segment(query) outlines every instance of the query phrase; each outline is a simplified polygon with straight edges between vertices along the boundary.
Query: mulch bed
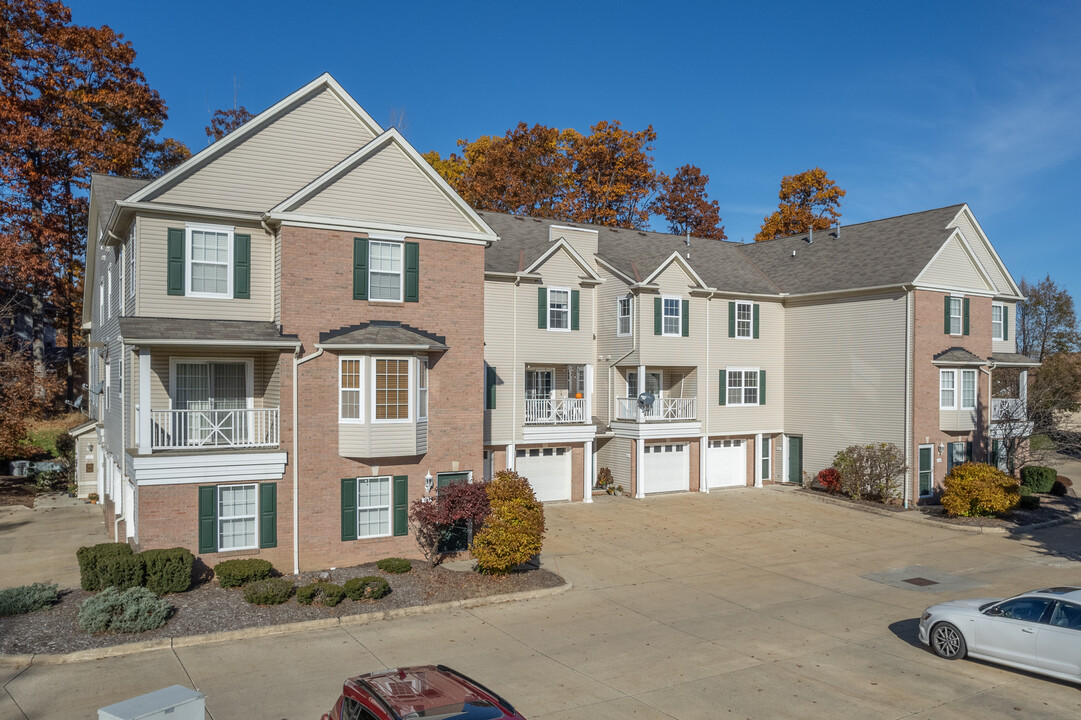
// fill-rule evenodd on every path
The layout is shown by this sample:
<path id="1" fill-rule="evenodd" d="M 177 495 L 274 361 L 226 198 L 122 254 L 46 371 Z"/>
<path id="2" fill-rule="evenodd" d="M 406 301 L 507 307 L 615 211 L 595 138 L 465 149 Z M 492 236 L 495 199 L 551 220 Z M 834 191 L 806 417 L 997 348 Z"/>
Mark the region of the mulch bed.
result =
<path id="1" fill-rule="evenodd" d="M 38 491 L 36 485 L 26 477 L 0 476 L 0 506 L 22 505 L 30 508 L 34 508 L 34 501 Z"/>
<path id="2" fill-rule="evenodd" d="M 981 527 L 996 527 L 1008 529 L 1021 529 L 1028 526 L 1065 518 L 1081 510 L 1081 499 L 1069 496 L 1056 496 L 1048 494 L 1035 494 L 1041 501 L 1037 509 L 1014 509 L 1006 517 L 947 517 L 943 508 L 939 505 L 923 505 L 918 508 L 925 516 L 933 520 L 947 524 Z"/>
<path id="3" fill-rule="evenodd" d="M 24 615 L 0 618 L 0 654 L 64 653 L 154 639 L 211 633 L 360 614 L 559 586 L 565 582 L 561 577 L 545 570 L 537 569 L 516 572 L 504 577 L 487 576 L 476 572 L 451 570 L 443 567 L 430 568 L 422 561 L 414 561 L 412 571 L 402 574 L 385 574 L 371 564 L 288 577 L 299 587 L 327 574 L 331 582 L 342 584 L 350 578 L 374 575 L 385 577 L 391 585 L 391 593 L 378 600 L 353 601 L 346 598 L 335 608 L 299 604 L 295 597 L 279 606 L 253 606 L 244 601 L 242 589 L 223 589 L 213 580 L 186 592 L 164 596 L 174 607 L 173 615 L 162 628 L 139 634 L 88 634 L 78 626 L 77 617 L 81 602 L 93 594 L 79 589 L 62 591 L 60 602 L 51 608 Z"/>

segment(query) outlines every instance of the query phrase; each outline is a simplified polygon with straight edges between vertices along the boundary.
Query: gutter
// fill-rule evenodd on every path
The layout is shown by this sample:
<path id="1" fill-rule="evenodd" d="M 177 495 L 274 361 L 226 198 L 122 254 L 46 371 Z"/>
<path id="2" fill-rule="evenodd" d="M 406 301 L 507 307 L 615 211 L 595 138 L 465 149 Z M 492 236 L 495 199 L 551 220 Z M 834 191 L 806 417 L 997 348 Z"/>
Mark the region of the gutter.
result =
<path id="1" fill-rule="evenodd" d="M 298 371 L 301 364 L 320 357 L 325 351 L 321 348 L 317 349 L 315 353 L 302 358 L 300 356 L 301 348 L 298 346 L 294 354 L 293 367 L 292 400 L 293 448 L 293 486 L 292 509 L 293 533 L 293 574 L 299 574 L 299 520 L 298 516 L 299 498 L 299 459 L 298 442 L 299 438 L 298 425 Z"/>

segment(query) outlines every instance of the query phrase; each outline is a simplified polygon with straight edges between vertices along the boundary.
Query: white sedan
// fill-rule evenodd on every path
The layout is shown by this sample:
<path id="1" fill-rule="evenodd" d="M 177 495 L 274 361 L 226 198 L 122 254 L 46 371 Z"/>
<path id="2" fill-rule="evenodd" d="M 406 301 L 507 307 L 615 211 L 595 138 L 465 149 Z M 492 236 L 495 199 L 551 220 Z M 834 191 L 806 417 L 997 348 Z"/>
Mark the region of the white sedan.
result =
<path id="1" fill-rule="evenodd" d="M 1081 587 L 1055 587 L 1034 591 L 1003 600 L 986 598 L 953 601 L 931 606 L 920 616 L 919 639 L 941 657 L 948 659 L 959 659 L 967 656 L 1074 682 L 1081 682 Z"/>

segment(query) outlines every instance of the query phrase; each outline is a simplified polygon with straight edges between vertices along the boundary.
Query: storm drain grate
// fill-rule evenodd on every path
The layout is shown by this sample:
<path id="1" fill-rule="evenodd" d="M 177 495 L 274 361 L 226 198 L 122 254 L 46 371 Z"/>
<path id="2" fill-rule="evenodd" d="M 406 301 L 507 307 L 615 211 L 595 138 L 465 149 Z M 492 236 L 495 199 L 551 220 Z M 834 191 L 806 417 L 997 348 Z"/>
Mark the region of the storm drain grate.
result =
<path id="1" fill-rule="evenodd" d="M 904 579 L 903 582 L 922 587 L 940 584 L 936 581 L 931 580 L 921 577 L 912 578 Z"/>

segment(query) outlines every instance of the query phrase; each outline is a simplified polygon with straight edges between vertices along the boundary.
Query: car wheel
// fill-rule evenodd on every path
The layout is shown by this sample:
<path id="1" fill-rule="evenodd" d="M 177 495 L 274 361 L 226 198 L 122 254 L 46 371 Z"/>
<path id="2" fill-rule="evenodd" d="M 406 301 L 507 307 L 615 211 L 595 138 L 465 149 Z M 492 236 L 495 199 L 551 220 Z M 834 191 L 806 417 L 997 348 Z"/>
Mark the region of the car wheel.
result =
<path id="1" fill-rule="evenodd" d="M 942 622 L 933 627 L 931 633 L 931 647 L 938 656 L 951 660 L 963 658 L 967 655 L 967 647 L 963 635 L 953 624 Z"/>

